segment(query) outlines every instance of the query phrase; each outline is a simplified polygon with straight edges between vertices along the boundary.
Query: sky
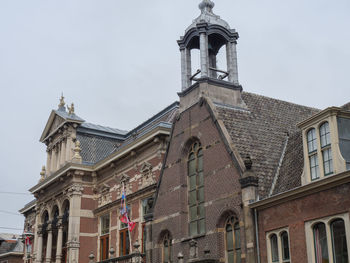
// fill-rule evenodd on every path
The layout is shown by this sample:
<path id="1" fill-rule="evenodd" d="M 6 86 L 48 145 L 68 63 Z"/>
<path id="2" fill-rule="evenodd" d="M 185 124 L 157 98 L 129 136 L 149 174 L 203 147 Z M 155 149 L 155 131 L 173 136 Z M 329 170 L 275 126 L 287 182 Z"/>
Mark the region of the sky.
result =
<path id="1" fill-rule="evenodd" d="M 199 0 L 127 0 L 0 0 L 0 136 L 1 140 L 0 155 L 0 232 L 22 233 L 24 219 L 17 211 L 34 198 L 27 191 L 39 181 L 41 168 L 46 162 L 45 147 L 39 139 L 52 109 L 56 109 L 62 91 L 68 104 L 74 102 L 76 114 L 88 122 L 126 130 L 130 130 L 179 98 L 176 93 L 181 90 L 180 53 L 176 42 L 200 12 L 198 8 Z M 349 77 L 350 73 L 350 0 L 331 1 L 327 0 L 216 0 L 213 11 L 238 31 L 240 36 L 237 47 L 239 80 L 245 91 L 322 109 L 331 106 L 340 106 L 350 101 Z"/>

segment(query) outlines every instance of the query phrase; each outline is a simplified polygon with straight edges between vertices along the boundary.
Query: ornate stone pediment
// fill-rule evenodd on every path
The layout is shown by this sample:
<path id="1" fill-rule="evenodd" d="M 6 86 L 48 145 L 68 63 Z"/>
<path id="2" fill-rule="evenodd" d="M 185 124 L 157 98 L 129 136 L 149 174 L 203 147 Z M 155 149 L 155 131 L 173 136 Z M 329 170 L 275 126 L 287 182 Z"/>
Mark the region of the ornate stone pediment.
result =
<path id="1" fill-rule="evenodd" d="M 153 168 L 151 164 L 147 162 L 144 162 L 142 165 L 140 170 L 141 174 L 141 180 L 140 182 L 142 187 L 145 187 L 155 183 L 155 177 L 153 172 Z"/>
<path id="2" fill-rule="evenodd" d="M 108 184 L 104 183 L 100 188 L 99 186 L 98 195 L 98 205 L 99 207 L 107 204 L 111 202 L 112 200 L 112 196 L 111 191 L 110 193 L 111 188 Z"/>
<path id="3" fill-rule="evenodd" d="M 66 121 L 61 117 L 57 115 L 56 115 L 53 121 L 49 130 L 48 134 L 50 134 L 54 131 Z"/>

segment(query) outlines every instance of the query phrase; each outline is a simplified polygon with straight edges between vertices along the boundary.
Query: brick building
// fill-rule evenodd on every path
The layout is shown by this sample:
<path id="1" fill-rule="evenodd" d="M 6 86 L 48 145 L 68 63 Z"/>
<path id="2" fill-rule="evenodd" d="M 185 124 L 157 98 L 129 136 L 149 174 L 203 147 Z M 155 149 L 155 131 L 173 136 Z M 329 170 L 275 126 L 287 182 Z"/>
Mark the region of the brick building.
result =
<path id="1" fill-rule="evenodd" d="M 98 262 L 132 262 L 131 254 L 138 250 L 130 245 L 139 242 L 143 260 L 147 262 L 222 262 L 233 263 L 248 262 L 348 262 L 350 230 L 349 216 L 350 156 L 350 105 L 320 110 L 246 92 L 239 83 L 236 45 L 240 35 L 213 12 L 214 2 L 203 0 L 199 6 L 201 13 L 186 30 L 178 42 L 181 54 L 182 88 L 178 94 L 180 99 L 131 131 L 124 131 L 87 123 L 75 114 L 73 105 L 66 110 L 62 96 L 58 109 L 52 112 L 40 140 L 47 145 L 47 165 L 42 169 L 40 182 L 30 189 L 36 199 L 20 210 L 26 217 L 25 230 L 34 233 L 34 243 L 29 262 L 87 262 L 91 251 Z M 124 185 L 130 219 L 137 224 L 131 233 L 119 217 Z M 193 50 L 198 50 L 200 55 L 200 69 L 192 69 Z M 217 55 L 225 52 L 227 64 L 224 69 L 217 67 Z"/>

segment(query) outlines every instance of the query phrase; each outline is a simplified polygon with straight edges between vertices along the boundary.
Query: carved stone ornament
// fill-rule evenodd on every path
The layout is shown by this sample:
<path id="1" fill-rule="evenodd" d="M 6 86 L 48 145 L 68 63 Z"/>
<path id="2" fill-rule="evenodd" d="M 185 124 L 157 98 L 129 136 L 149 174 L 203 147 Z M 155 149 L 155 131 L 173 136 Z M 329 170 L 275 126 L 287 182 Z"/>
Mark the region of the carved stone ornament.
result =
<path id="1" fill-rule="evenodd" d="M 76 183 L 74 184 L 66 190 L 66 195 L 70 197 L 73 195 L 82 195 L 82 192 L 84 188 L 83 187 L 81 184 Z"/>
<path id="2" fill-rule="evenodd" d="M 198 257 L 198 252 L 197 241 L 193 239 L 192 240 L 191 239 L 189 243 L 190 249 L 190 259 L 193 259 Z"/>
<path id="3" fill-rule="evenodd" d="M 103 184 L 100 188 L 98 192 L 99 192 L 98 197 L 98 207 L 103 206 L 111 202 L 112 200 L 112 195 L 110 191 L 111 189 L 109 185 L 105 184 Z"/>
<path id="4" fill-rule="evenodd" d="M 141 183 L 142 187 L 145 187 L 155 183 L 155 177 L 153 172 L 153 168 L 151 164 L 147 162 L 145 162 L 141 167 Z"/>

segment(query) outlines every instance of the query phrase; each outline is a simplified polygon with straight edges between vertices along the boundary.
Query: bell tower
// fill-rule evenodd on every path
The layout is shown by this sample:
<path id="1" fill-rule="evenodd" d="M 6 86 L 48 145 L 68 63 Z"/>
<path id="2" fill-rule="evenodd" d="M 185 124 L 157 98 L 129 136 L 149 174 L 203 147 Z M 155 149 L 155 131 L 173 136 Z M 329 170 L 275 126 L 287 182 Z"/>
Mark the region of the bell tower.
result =
<path id="1" fill-rule="evenodd" d="M 178 44 L 180 48 L 181 54 L 182 89 L 183 92 L 192 85 L 192 82 L 198 80 L 198 75 L 201 78 L 209 78 L 223 80 L 239 86 L 237 64 L 237 55 L 236 48 L 237 40 L 239 36 L 235 29 L 231 29 L 227 22 L 223 20 L 218 16 L 213 13 L 214 3 L 210 0 L 204 0 L 198 5 L 201 12 L 200 16 L 194 20 L 192 24 L 185 30 L 185 35 L 178 40 Z M 198 49 L 200 50 L 200 68 L 193 75 L 191 65 L 191 50 Z M 223 46 L 226 46 L 226 53 L 227 69 L 217 69 L 217 55 L 219 51 Z"/>
<path id="2" fill-rule="evenodd" d="M 178 44 L 180 48 L 181 56 L 182 89 L 178 94 L 180 98 L 180 112 L 195 104 L 202 97 L 209 98 L 214 104 L 218 104 L 230 107 L 247 108 L 241 96 L 242 88 L 238 80 L 237 57 L 236 47 L 239 36 L 235 29 L 231 29 L 228 23 L 213 13 L 214 3 L 210 0 L 203 0 L 199 5 L 201 13 L 185 31 L 185 35 L 178 40 Z M 199 50 L 199 54 L 200 68 L 192 72 L 191 53 L 195 49 Z M 226 54 L 226 68 L 217 68 L 217 57 L 218 53 L 222 48 Z"/>

